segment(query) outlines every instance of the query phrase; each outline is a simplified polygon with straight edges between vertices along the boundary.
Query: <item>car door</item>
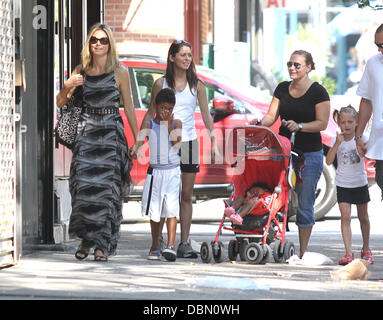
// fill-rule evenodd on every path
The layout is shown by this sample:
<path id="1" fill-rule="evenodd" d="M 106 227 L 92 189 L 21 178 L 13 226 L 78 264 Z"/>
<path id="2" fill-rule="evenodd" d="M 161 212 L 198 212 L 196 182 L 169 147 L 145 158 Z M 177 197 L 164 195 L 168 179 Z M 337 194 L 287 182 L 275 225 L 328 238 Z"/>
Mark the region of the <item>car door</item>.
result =
<path id="1" fill-rule="evenodd" d="M 240 100 L 235 97 L 222 87 L 213 79 L 204 77 L 204 81 L 206 88 L 209 111 L 213 118 L 218 154 L 215 158 L 215 162 L 210 162 L 210 140 L 203 121 L 199 106 L 197 106 L 195 114 L 195 121 L 197 133 L 199 137 L 200 147 L 200 172 L 196 178 L 196 184 L 226 184 L 231 183 L 232 177 L 232 172 L 231 163 L 227 162 L 231 159 L 228 155 L 229 149 L 227 145 L 227 138 L 232 128 L 239 125 L 245 125 L 249 123 L 249 111 Z M 222 104 L 230 105 L 234 109 L 230 111 L 222 109 Z"/>

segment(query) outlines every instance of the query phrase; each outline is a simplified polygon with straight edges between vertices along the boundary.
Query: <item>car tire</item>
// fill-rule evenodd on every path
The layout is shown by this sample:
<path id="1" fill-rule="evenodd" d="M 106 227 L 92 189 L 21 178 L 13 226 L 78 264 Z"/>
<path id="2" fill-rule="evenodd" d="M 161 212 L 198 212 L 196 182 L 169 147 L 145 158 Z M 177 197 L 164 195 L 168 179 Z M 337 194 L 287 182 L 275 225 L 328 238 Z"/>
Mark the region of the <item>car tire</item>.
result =
<path id="1" fill-rule="evenodd" d="M 335 176 L 335 169 L 333 165 L 327 165 L 324 158 L 323 171 L 320 178 L 318 184 L 316 194 L 316 200 L 314 206 L 314 212 L 315 220 L 318 221 L 324 218 L 325 216 L 337 202 L 336 191 L 336 187 L 334 182 Z M 290 192 L 290 197 L 288 213 L 289 221 L 296 221 L 295 216 L 297 212 L 298 206 L 298 201 L 296 193 L 293 191 Z"/>
<path id="2" fill-rule="evenodd" d="M 316 200 L 314 206 L 314 213 L 316 221 L 323 219 L 325 216 L 337 202 L 336 190 L 336 186 L 334 182 L 335 178 L 335 169 L 333 165 L 327 165 L 324 159 L 323 170 L 322 174 L 318 183 L 317 189 Z"/>

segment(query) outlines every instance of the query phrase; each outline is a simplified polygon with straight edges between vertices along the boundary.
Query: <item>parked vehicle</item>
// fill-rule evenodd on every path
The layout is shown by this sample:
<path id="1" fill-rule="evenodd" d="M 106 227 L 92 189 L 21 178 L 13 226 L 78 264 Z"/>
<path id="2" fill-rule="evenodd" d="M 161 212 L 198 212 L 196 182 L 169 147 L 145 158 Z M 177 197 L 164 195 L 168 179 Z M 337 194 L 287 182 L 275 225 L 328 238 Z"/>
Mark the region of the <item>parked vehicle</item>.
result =
<path id="1" fill-rule="evenodd" d="M 272 92 L 255 87 L 234 83 L 223 77 L 213 70 L 202 66 L 197 66 L 197 72 L 199 76 L 206 84 L 208 101 L 208 106 L 213 117 L 217 144 L 221 155 L 225 156 L 226 139 L 232 127 L 248 125 L 252 119 L 262 117 L 268 110 Z M 200 143 L 200 171 L 196 177 L 194 192 L 195 199 L 207 199 L 228 197 L 232 191 L 230 171 L 230 164 L 224 158 L 222 162 L 211 164 L 203 159 L 210 159 L 210 143 L 206 143 L 208 135 L 204 139 L 205 127 L 198 107 L 195 113 L 195 121 L 200 140 L 205 141 L 205 143 Z M 148 108 L 151 98 L 151 91 L 154 81 L 165 74 L 166 60 L 160 57 L 141 55 L 127 55 L 120 57 L 122 63 L 129 70 L 132 96 L 139 128 Z M 336 202 L 336 190 L 334 185 L 335 167 L 324 164 L 324 170 L 317 189 L 317 199 L 315 205 L 315 215 L 317 219 L 323 218 Z M 135 160 L 131 175 L 134 186 L 130 199 L 140 199 L 145 179 L 148 165 L 148 156 L 143 159 Z M 325 153 L 327 153 L 328 147 L 335 134 L 337 127 L 331 117 L 327 129 L 322 132 Z M 121 114 L 124 121 L 126 137 L 129 145 L 133 145 L 133 138 L 130 131 L 125 114 L 121 108 Z M 374 176 L 374 168 L 368 165 L 368 177 Z M 277 132 L 280 125 L 279 121 L 270 128 Z"/>

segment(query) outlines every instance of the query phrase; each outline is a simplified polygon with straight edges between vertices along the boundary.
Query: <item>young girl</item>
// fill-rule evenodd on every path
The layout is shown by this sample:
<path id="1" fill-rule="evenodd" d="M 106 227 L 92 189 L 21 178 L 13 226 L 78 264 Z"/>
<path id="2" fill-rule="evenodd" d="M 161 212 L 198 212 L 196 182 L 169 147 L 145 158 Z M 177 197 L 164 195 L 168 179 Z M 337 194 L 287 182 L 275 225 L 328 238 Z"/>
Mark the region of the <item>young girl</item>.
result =
<path id="1" fill-rule="evenodd" d="M 367 207 L 370 200 L 364 161 L 359 155 L 356 148 L 355 136 L 358 114 L 356 110 L 350 105 L 334 111 L 333 117 L 341 130 L 333 140 L 325 161 L 329 166 L 337 157 L 337 166 L 335 182 L 337 189 L 337 196 L 339 208 L 341 215 L 341 230 L 346 252 L 346 254 L 339 262 L 340 265 L 345 265 L 353 261 L 354 257 L 351 246 L 352 233 L 351 228 L 351 204 L 356 204 L 358 217 L 361 227 L 363 242 L 363 247 L 361 253 L 361 258 L 368 260 L 372 263 L 374 262 L 369 245 L 370 224 L 369 220 Z M 364 140 L 368 140 L 364 137 L 357 137 Z"/>
<path id="2" fill-rule="evenodd" d="M 211 141 L 212 159 L 214 159 L 215 147 L 214 124 L 211 116 L 209 110 L 206 93 L 206 88 L 202 80 L 198 78 L 192 54 L 192 48 L 189 42 L 185 40 L 175 40 L 169 47 L 166 72 L 164 77 L 159 78 L 154 82 L 151 95 L 152 99 L 150 106 L 144 117 L 143 123 L 150 120 L 155 115 L 155 109 L 154 98 L 161 89 L 165 88 L 169 88 L 174 91 L 176 98 L 176 103 L 174 107 L 174 117 L 182 121 L 182 140 L 180 153 L 182 189 L 181 193 L 180 216 L 181 242 L 177 249 L 177 257 L 184 258 L 198 258 L 197 253 L 188 242 L 192 220 L 193 207 L 192 200 L 193 189 L 196 175 L 199 171 L 199 150 L 197 132 L 195 128 L 194 113 L 198 102 L 203 121 L 211 136 Z"/>

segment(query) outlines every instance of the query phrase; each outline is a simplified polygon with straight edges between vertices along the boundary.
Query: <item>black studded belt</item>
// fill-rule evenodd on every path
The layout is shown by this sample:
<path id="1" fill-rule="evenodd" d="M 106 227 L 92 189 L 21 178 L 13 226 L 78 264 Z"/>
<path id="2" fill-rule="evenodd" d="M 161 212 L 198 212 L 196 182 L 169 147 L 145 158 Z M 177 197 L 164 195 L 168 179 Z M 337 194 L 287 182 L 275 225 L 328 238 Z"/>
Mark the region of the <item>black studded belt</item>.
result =
<path id="1" fill-rule="evenodd" d="M 83 113 L 92 114 L 102 115 L 113 114 L 119 113 L 119 108 L 115 107 L 107 107 L 99 108 L 87 107 L 83 107 L 82 110 Z"/>

